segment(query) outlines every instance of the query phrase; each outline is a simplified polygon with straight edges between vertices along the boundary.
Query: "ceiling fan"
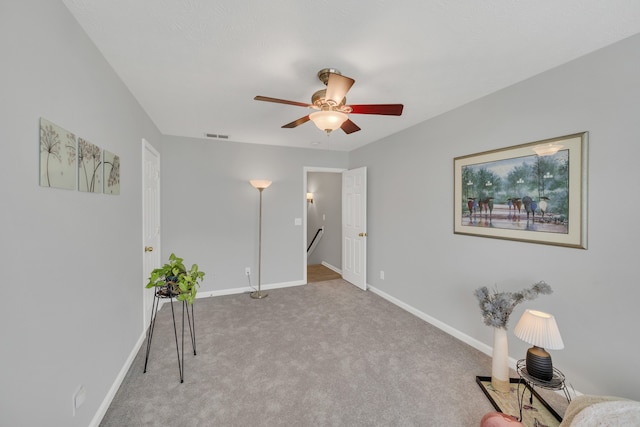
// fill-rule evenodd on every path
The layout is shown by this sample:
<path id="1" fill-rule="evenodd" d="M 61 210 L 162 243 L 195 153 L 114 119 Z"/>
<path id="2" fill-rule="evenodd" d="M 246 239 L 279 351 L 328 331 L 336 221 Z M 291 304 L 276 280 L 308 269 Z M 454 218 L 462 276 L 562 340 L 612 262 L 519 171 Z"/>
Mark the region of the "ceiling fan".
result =
<path id="1" fill-rule="evenodd" d="M 282 128 L 294 128 L 311 120 L 320 129 L 328 133 L 340 127 L 347 135 L 362 129 L 349 119 L 348 114 L 368 114 L 401 116 L 403 109 L 403 104 L 357 104 L 347 105 L 345 96 L 355 82 L 355 80 L 342 75 L 337 69 L 325 68 L 316 73 L 318 77 L 327 87 L 314 93 L 310 104 L 257 95 L 254 100 L 278 103 L 310 108 L 318 110 L 287 124 L 283 125 Z"/>

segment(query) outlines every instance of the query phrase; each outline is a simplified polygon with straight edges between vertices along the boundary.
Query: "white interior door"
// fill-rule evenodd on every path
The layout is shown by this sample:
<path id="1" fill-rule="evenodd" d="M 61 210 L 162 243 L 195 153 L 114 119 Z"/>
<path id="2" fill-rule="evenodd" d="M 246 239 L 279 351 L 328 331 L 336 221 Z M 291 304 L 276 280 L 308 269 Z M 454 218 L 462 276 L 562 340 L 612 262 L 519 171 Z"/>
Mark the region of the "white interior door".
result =
<path id="1" fill-rule="evenodd" d="M 160 266 L 161 262 L 160 239 L 160 155 L 144 138 L 142 141 L 142 159 L 143 205 L 142 209 L 143 215 L 143 245 L 141 249 L 144 253 L 143 258 L 143 283 L 145 286 L 152 270 Z M 143 285 L 143 329 L 147 327 L 151 318 L 151 313 L 153 302 L 153 289 L 146 289 Z"/>
<path id="2" fill-rule="evenodd" d="M 367 235 L 366 226 L 366 167 L 355 169 L 343 172 L 342 195 L 342 275 L 345 280 L 366 291 L 366 239 Z"/>

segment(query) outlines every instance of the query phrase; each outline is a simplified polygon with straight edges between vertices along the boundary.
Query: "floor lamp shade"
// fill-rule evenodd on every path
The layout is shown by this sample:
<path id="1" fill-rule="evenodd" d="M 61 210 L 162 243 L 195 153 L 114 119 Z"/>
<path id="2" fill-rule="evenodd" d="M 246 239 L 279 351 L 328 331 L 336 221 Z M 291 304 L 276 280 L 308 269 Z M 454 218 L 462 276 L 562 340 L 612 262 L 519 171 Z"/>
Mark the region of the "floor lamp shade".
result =
<path id="1" fill-rule="evenodd" d="M 526 309 L 515 328 L 514 333 L 517 337 L 526 342 L 534 346 L 527 351 L 526 364 L 527 372 L 534 377 L 546 381 L 550 381 L 553 377 L 553 369 L 551 357 L 545 349 L 558 350 L 563 349 L 564 345 L 556 322 L 554 316 L 550 314 L 534 310 Z"/>
<path id="2" fill-rule="evenodd" d="M 258 190 L 260 195 L 259 210 L 259 228 L 258 251 L 258 290 L 251 293 L 250 292 L 250 296 L 255 299 L 260 299 L 264 298 L 268 296 L 268 294 L 261 291 L 261 239 L 262 231 L 261 233 L 262 225 L 262 196 L 263 190 L 267 188 L 271 185 L 272 181 L 259 179 L 255 179 L 249 181 L 252 186 Z"/>
<path id="3" fill-rule="evenodd" d="M 269 180 L 255 179 L 249 181 L 251 185 L 255 188 L 259 190 L 262 190 L 269 187 L 272 183 L 273 182 Z"/>

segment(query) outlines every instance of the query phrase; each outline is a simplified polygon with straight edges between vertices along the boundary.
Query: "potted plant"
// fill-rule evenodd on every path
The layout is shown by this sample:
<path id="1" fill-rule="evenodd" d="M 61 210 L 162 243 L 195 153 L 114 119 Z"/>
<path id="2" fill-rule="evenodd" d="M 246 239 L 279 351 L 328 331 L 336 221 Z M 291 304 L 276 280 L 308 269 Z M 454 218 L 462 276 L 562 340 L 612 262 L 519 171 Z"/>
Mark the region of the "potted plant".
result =
<path id="1" fill-rule="evenodd" d="M 163 295 L 175 297 L 180 301 L 186 301 L 190 304 L 192 304 L 197 293 L 197 288 L 205 273 L 199 270 L 197 264 L 193 264 L 188 271 L 183 263 L 183 259 L 178 257 L 172 253 L 169 258 L 169 262 L 152 271 L 146 288 L 151 288 L 155 287 L 162 288 Z"/>

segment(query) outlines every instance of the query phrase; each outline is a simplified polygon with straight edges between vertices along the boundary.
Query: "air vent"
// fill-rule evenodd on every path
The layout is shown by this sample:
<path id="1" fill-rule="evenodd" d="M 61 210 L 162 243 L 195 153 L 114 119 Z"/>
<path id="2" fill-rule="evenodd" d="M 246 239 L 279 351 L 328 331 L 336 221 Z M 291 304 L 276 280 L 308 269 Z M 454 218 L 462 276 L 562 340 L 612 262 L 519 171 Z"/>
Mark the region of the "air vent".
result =
<path id="1" fill-rule="evenodd" d="M 210 133 L 206 133 L 205 135 L 207 138 L 224 139 L 229 139 L 229 135 L 214 134 Z"/>

